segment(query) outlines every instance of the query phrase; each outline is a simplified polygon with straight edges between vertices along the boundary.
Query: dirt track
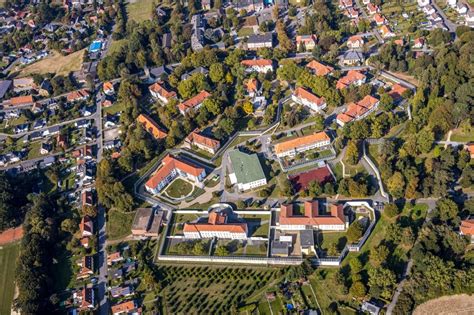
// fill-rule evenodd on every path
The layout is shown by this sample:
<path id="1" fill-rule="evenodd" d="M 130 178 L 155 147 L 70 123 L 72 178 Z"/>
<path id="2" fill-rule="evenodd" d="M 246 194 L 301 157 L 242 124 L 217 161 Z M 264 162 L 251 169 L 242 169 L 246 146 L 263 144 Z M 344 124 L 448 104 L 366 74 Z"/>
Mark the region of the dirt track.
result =
<path id="1" fill-rule="evenodd" d="M 474 314 L 474 296 L 470 296 L 465 294 L 460 294 L 462 295 L 446 296 L 426 302 L 417 307 L 414 311 L 413 315 L 427 315 L 425 314 L 434 315 L 439 315 L 443 314 L 444 315 L 463 315 Z"/>

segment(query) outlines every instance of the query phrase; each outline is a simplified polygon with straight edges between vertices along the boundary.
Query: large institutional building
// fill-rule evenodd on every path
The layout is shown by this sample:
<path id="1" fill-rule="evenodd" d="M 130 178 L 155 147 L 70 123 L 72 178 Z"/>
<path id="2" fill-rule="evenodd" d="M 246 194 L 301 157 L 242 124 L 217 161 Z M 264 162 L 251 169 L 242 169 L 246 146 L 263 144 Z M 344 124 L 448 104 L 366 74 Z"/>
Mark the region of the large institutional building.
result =
<path id="1" fill-rule="evenodd" d="M 330 145 L 330 137 L 324 132 L 319 132 L 313 134 L 301 137 L 295 138 L 282 142 L 278 143 L 274 145 L 274 150 L 277 156 L 281 158 L 282 157 L 288 156 L 292 157 L 301 152 L 304 152 L 313 149 L 323 147 Z"/>
<path id="2" fill-rule="evenodd" d="M 165 187 L 174 179 L 179 176 L 193 182 L 198 186 L 200 186 L 206 175 L 206 171 L 204 168 L 193 165 L 188 162 L 179 159 L 169 154 L 163 159 L 161 166 L 150 179 L 146 182 L 145 187 L 147 191 L 153 194 L 157 194 Z"/>
<path id="3" fill-rule="evenodd" d="M 319 206 L 318 201 L 306 201 L 304 204 L 304 215 L 298 215 L 294 213 L 294 204 L 283 204 L 281 207 L 278 225 L 280 230 L 298 230 L 315 229 L 329 231 L 343 231 L 347 228 L 348 224 L 345 217 L 342 204 L 333 204 L 329 205 L 330 215 L 319 215 Z"/>
<path id="4" fill-rule="evenodd" d="M 228 223 L 228 212 L 219 211 L 221 212 L 213 211 L 209 214 L 208 222 L 202 223 L 185 223 L 183 230 L 184 236 L 187 238 L 199 239 L 204 238 L 211 238 L 216 237 L 226 239 L 247 239 L 248 228 L 246 223 Z"/>
<path id="5" fill-rule="evenodd" d="M 248 154 L 235 150 L 230 152 L 229 156 L 231 161 L 233 172 L 229 174 L 230 180 L 232 184 L 236 184 L 239 190 L 243 191 L 257 188 L 263 186 L 267 184 L 267 180 L 257 155 L 255 154 Z"/>

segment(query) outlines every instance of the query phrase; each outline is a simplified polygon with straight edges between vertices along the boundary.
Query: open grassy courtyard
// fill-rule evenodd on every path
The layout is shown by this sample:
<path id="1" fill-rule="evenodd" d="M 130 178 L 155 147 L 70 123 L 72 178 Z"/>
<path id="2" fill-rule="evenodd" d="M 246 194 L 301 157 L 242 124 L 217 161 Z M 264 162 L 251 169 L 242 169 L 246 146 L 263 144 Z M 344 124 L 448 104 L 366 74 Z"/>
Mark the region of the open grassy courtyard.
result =
<path id="1" fill-rule="evenodd" d="M 14 282 L 16 262 L 19 252 L 19 243 L 7 245 L 0 247 L 0 314 L 10 314 L 11 309 L 11 305 L 14 295 L 15 289 Z"/>
<path id="2" fill-rule="evenodd" d="M 189 195 L 193 190 L 193 185 L 190 183 L 180 178 L 176 178 L 165 190 L 165 194 L 172 198 L 180 198 Z"/>
<path id="3" fill-rule="evenodd" d="M 134 216 L 134 212 L 129 213 L 125 213 L 112 209 L 108 211 L 107 218 L 107 231 L 108 239 L 114 240 L 119 239 L 131 234 L 131 228 L 133 221 Z"/>
<path id="4" fill-rule="evenodd" d="M 154 2 L 153 0 L 130 0 L 126 8 L 128 18 L 137 22 L 141 22 L 146 20 L 150 20 L 152 16 L 152 13 Z"/>

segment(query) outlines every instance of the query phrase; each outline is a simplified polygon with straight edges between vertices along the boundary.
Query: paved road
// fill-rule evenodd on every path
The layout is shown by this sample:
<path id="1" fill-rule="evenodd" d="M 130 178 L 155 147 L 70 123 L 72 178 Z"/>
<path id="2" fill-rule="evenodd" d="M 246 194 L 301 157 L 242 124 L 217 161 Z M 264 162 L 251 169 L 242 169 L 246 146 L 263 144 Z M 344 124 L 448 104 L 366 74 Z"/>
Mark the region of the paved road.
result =
<path id="1" fill-rule="evenodd" d="M 435 1 L 432 1 L 431 4 L 435 10 L 436 10 L 438 15 L 442 18 L 444 23 L 450 32 L 455 34 L 455 33 L 457 26 L 457 25 L 450 20 L 449 19 L 441 8 L 437 5 Z"/>
<path id="2" fill-rule="evenodd" d="M 368 16 L 365 10 L 365 7 L 362 5 L 361 4 L 359 0 L 355 0 L 355 2 L 358 8 L 361 12 L 363 17 L 368 21 L 372 21 L 372 18 Z M 375 28 L 373 32 L 373 34 L 381 45 L 382 44 L 385 42 L 381 36 L 376 28 Z"/>

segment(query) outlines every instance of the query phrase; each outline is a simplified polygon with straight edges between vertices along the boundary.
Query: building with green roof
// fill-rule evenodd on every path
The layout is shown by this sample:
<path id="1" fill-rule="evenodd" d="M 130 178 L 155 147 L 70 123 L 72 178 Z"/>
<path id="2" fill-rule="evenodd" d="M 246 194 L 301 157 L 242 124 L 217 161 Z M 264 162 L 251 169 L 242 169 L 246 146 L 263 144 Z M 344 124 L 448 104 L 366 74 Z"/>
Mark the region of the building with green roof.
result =
<path id="1" fill-rule="evenodd" d="M 238 150 L 234 150 L 229 153 L 230 159 L 232 166 L 232 171 L 229 175 L 231 183 L 236 184 L 239 190 L 243 191 L 263 186 L 267 184 L 267 180 L 264 173 L 257 154 L 247 154 Z"/>

